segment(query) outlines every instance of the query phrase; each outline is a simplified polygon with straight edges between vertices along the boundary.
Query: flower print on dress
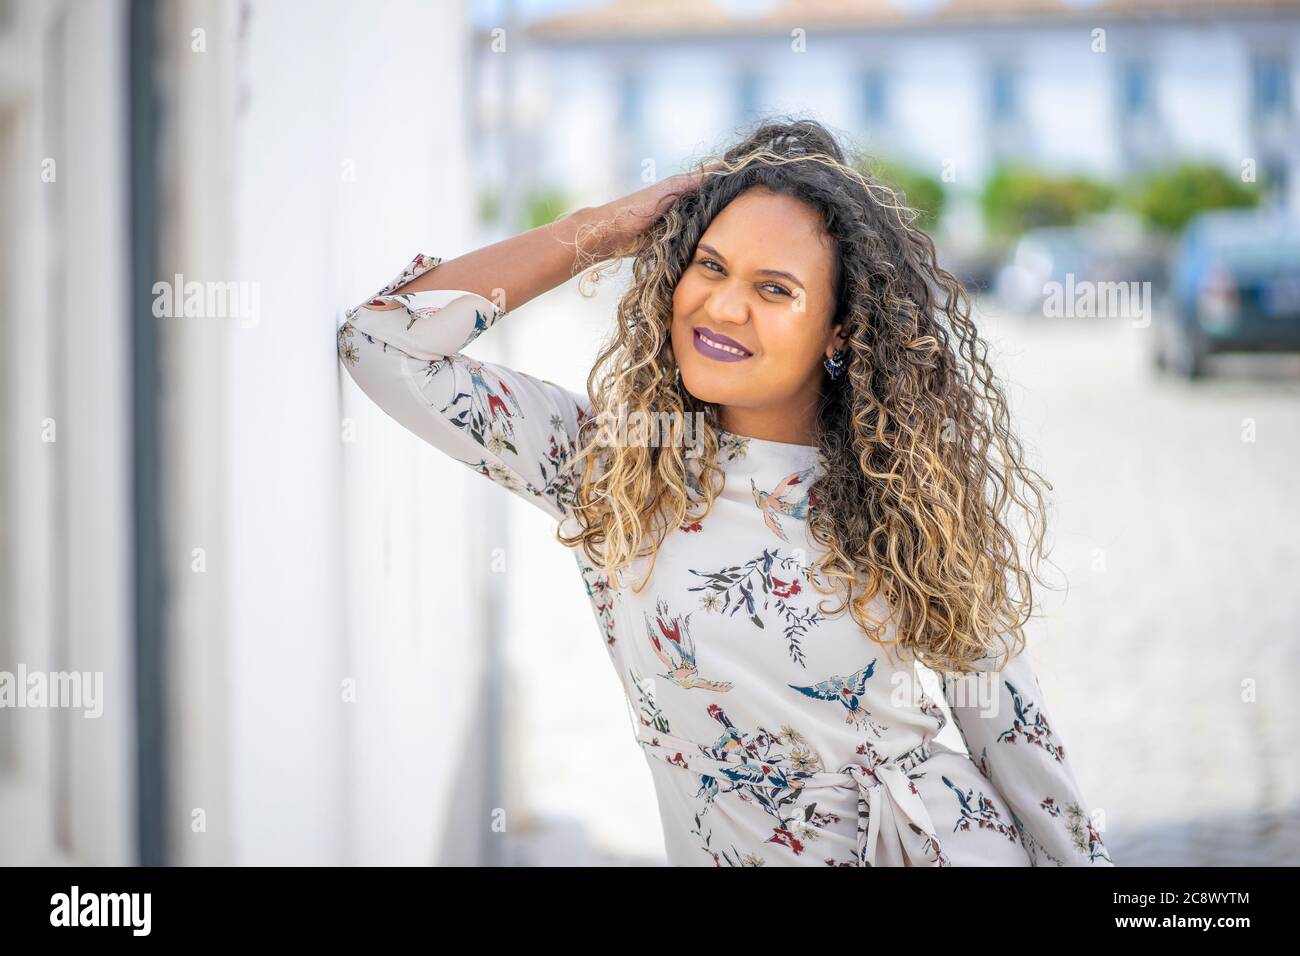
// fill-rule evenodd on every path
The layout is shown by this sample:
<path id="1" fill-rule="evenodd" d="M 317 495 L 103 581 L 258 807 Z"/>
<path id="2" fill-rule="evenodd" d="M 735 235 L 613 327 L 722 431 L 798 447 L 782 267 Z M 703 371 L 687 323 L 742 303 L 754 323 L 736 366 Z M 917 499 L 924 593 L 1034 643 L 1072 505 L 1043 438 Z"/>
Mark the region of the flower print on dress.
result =
<path id="1" fill-rule="evenodd" d="M 878 779 L 876 771 L 881 767 L 892 763 L 889 757 L 877 750 L 870 741 L 861 741 L 855 749 L 854 756 L 864 759 L 851 761 L 838 769 L 841 774 L 854 769 L 860 771 L 873 779 Z M 924 776 L 924 771 L 917 771 L 907 773 L 909 781 Z M 910 783 L 909 788 L 913 793 L 917 792 L 915 785 Z"/>
<path id="2" fill-rule="evenodd" d="M 1013 744 L 1020 738 L 1043 749 L 1059 762 L 1064 759 L 1065 749 L 1063 745 L 1056 742 L 1045 714 L 1008 681 L 1003 681 L 1012 698 L 1015 714 L 1012 726 L 997 737 L 999 741 Z"/>
<path id="3" fill-rule="evenodd" d="M 565 442 L 562 446 L 553 433 L 548 440 L 548 445 L 534 461 L 537 473 L 545 483 L 541 488 L 528 481 L 521 481 L 518 472 L 499 462 L 481 458 L 477 462 L 450 456 L 501 486 L 516 492 L 526 491 L 534 497 L 552 500 L 563 512 L 572 507 L 576 494 L 576 477 L 568 464 L 573 454 L 572 444 Z M 518 455 L 514 445 L 500 433 L 493 431 L 483 446 L 500 457 L 507 451 Z M 471 433 L 478 441 L 481 434 Z"/>
<path id="4" fill-rule="evenodd" d="M 1028 855 L 1033 866 L 1040 866 L 1039 859 L 1043 857 L 1057 866 L 1066 865 L 1046 850 L 1032 834 L 1031 830 L 1026 827 L 1014 809 L 1009 809 L 1014 825 L 1021 839 L 1021 843 Z"/>
<path id="5" fill-rule="evenodd" d="M 1098 859 L 1111 860 L 1096 828 L 1077 802 L 1070 802 L 1062 809 L 1056 800 L 1050 796 L 1043 799 L 1041 806 L 1051 817 L 1060 818 L 1063 812 L 1065 816 L 1063 823 L 1075 848 L 1092 862 Z"/>
<path id="6" fill-rule="evenodd" d="M 868 665 L 847 677 L 835 675 L 810 686 L 787 685 L 808 697 L 826 702 L 838 702 L 846 711 L 846 722 L 859 726 L 865 725 L 878 738 L 884 735 L 885 728 L 871 716 L 861 702 L 877 659 L 873 659 Z"/>
<path id="7" fill-rule="evenodd" d="M 1038 866 L 1041 858 L 1057 866 L 1066 866 L 1064 862 L 1053 855 L 1033 835 L 1033 830 L 1025 825 L 1013 808 L 1009 808 L 1014 826 L 1033 865 Z M 1085 829 L 1081 828 L 1081 822 L 1085 822 L 1082 811 L 1076 803 L 1067 808 L 1070 820 L 1067 827 L 1076 848 L 1089 855 L 1090 862 L 1099 858 L 1109 859 L 1103 847 L 1099 853 L 1091 853 L 1086 838 L 1089 829 L 1095 835 L 1096 831 L 1089 826 Z M 978 758 L 971 757 L 980 774 L 996 787 L 986 746 L 982 747 Z M 1053 798 L 1047 798 L 1039 805 L 1051 817 L 1058 817 L 1061 812 Z"/>
<path id="8" fill-rule="evenodd" d="M 614 608 L 616 596 L 610 585 L 609 575 L 586 563 L 581 549 L 575 548 L 573 552 L 585 586 L 586 594 L 592 607 L 607 650 L 612 657 L 616 641 Z"/>
<path id="9" fill-rule="evenodd" d="M 779 845 L 798 855 L 803 853 L 807 843 L 819 836 L 819 824 L 836 817 L 818 816 L 813 808 L 793 806 L 801 795 L 802 782 L 825 769 L 822 758 L 797 731 L 787 725 L 776 735 L 760 727 L 755 734 L 745 734 L 735 727 L 719 704 L 710 704 L 707 714 L 723 726 L 722 733 L 709 750 L 717 761 L 732 755 L 740 760 L 718 764 L 714 774 L 721 793 L 734 794 L 737 798 L 761 808 L 776 820 L 771 835 L 765 842 Z"/>
<path id="10" fill-rule="evenodd" d="M 390 301 L 390 294 L 396 289 L 441 263 L 442 259 L 421 254 L 417 254 L 400 274 L 383 286 L 373 297 L 345 311 L 345 319 L 352 319 L 363 306 L 372 306 L 383 305 Z M 395 296 L 400 301 L 407 297 Z"/>
<path id="11" fill-rule="evenodd" d="M 696 659 L 696 645 L 690 634 L 689 621 L 690 615 L 671 615 L 667 603 L 661 600 L 657 602 L 655 619 L 652 623 L 648 613 L 642 612 L 646 622 L 647 634 L 654 653 L 668 668 L 668 672 L 660 674 L 685 690 L 698 689 L 720 692 L 730 691 L 733 682 L 711 680 L 701 677 Z"/>
<path id="12" fill-rule="evenodd" d="M 920 697 L 919 707 L 922 713 L 930 717 L 935 720 L 936 724 L 933 734 L 938 734 L 946 725 L 947 719 L 941 707 L 922 690 Z"/>
<path id="13" fill-rule="evenodd" d="M 518 453 L 514 443 L 514 417 L 523 418 L 523 411 L 518 401 L 504 380 L 495 375 L 481 362 L 462 357 L 455 365 L 468 373 L 471 384 L 467 390 L 458 391 L 441 411 L 454 424 L 466 430 L 477 443 L 500 454 L 502 450 Z M 467 400 L 468 406 L 456 408 Z"/>
<path id="14" fill-rule="evenodd" d="M 354 367 L 360 359 L 359 351 L 352 338 L 356 330 L 350 323 L 346 322 L 338 329 L 337 336 L 338 352 L 342 360 Z"/>
<path id="15" fill-rule="evenodd" d="M 455 460 L 459 461 L 495 483 L 511 491 L 527 491 L 536 496 L 541 496 L 542 492 L 529 483 L 521 482 L 515 473 L 499 463 L 482 458 L 475 462 L 457 458 Z"/>
<path id="16" fill-rule="evenodd" d="M 767 865 L 765 859 L 752 852 L 742 854 L 733 843 L 729 849 L 718 850 L 713 848 L 713 829 L 706 825 L 704 811 L 697 811 L 694 815 L 694 824 L 689 832 L 699 839 L 701 848 L 712 858 L 715 867 L 721 868 L 724 864 L 731 867 L 758 867 Z M 707 780 L 712 778 L 702 777 Z M 714 786 L 716 793 L 716 782 Z"/>
<path id="17" fill-rule="evenodd" d="M 768 528 L 783 540 L 788 541 L 779 519 L 781 515 L 800 520 L 806 519 L 811 498 L 810 484 L 818 469 L 814 466 L 785 476 L 771 492 L 762 491 L 751 477 L 750 482 L 752 494 Z"/>
<path id="18" fill-rule="evenodd" d="M 578 477 L 571 466 L 571 460 L 576 453 L 576 445 L 565 438 L 562 423 L 556 426 L 556 419 L 552 418 L 552 430 L 541 458 L 535 461 L 540 476 L 545 482 L 545 492 L 563 508 L 568 509 L 572 507 L 576 499 Z"/>
<path id="19" fill-rule="evenodd" d="M 700 465 L 693 449 L 688 449 L 686 453 L 685 470 L 685 481 L 688 502 L 702 501 L 707 497 L 696 472 Z M 687 533 L 695 533 L 703 530 L 702 520 L 696 519 L 684 524 L 679 525 L 680 530 Z"/>
<path id="20" fill-rule="evenodd" d="M 645 726 L 654 728 L 662 734 L 671 734 L 671 727 L 668 719 L 659 706 L 654 696 L 653 681 L 642 678 L 629 668 L 629 676 L 638 696 L 638 719 Z"/>
<path id="21" fill-rule="evenodd" d="M 762 609 L 766 611 L 773 605 L 784 621 L 784 631 L 791 659 L 802 666 L 807 667 L 800 640 L 810 627 L 822 623 L 823 616 L 811 609 L 795 607 L 787 600 L 802 591 L 796 577 L 803 572 L 803 566 L 795 557 L 781 557 L 779 550 L 764 549 L 761 555 L 742 565 L 730 566 L 713 572 L 690 569 L 690 573 L 707 579 L 707 583 L 687 589 L 692 592 L 704 591 L 702 606 L 708 611 L 727 612 L 729 617 L 744 607 L 752 624 L 761 629 L 766 629 L 755 596 L 755 587 L 761 590 Z M 789 577 L 789 582 L 774 575 L 774 569 L 779 569 Z"/>
<path id="22" fill-rule="evenodd" d="M 960 809 L 960 814 L 953 830 L 970 830 L 972 820 L 982 829 L 989 829 L 1004 835 L 1012 842 L 1018 842 L 1019 834 L 1016 828 L 1003 822 L 994 804 L 982 793 L 970 788 L 964 791 L 944 774 L 941 780 L 956 796 Z"/>
<path id="23" fill-rule="evenodd" d="M 719 456 L 723 461 L 729 462 L 744 458 L 747 454 L 749 447 L 749 437 L 738 435 L 722 430 L 718 434 Z"/>

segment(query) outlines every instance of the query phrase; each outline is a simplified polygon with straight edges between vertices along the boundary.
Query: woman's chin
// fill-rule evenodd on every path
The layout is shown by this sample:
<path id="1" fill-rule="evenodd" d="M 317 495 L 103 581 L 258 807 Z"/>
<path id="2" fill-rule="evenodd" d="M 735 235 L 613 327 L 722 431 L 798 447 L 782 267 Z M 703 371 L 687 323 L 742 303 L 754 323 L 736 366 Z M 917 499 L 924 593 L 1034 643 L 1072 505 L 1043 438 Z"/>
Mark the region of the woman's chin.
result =
<path id="1" fill-rule="evenodd" d="M 682 376 L 682 385 L 694 398 L 705 403 L 721 405 L 745 404 L 744 399 L 751 396 L 747 395 L 747 389 L 738 388 L 736 382 L 719 381 L 716 375 L 691 375 L 684 372 Z"/>

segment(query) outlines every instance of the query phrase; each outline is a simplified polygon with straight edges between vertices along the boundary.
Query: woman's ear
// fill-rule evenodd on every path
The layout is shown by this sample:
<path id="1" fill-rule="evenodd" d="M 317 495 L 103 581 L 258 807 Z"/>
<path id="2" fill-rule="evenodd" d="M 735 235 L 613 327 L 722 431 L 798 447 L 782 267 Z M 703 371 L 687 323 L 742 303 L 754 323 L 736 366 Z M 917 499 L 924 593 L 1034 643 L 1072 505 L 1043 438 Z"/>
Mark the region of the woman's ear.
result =
<path id="1" fill-rule="evenodd" d="M 832 327 L 833 349 L 842 349 L 847 346 L 848 336 L 844 323 L 835 323 Z"/>

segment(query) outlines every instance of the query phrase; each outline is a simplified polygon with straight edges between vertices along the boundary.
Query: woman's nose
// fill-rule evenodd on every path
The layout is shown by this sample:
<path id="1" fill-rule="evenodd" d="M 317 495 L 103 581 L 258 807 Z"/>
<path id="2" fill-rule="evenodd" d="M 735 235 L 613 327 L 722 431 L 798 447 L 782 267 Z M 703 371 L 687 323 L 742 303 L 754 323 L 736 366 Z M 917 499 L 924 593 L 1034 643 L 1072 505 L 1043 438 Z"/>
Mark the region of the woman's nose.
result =
<path id="1" fill-rule="evenodd" d="M 707 315 L 714 321 L 742 324 L 748 320 L 749 307 L 745 300 L 743 291 L 734 284 L 727 282 L 714 289 L 709 298 L 706 310 Z"/>

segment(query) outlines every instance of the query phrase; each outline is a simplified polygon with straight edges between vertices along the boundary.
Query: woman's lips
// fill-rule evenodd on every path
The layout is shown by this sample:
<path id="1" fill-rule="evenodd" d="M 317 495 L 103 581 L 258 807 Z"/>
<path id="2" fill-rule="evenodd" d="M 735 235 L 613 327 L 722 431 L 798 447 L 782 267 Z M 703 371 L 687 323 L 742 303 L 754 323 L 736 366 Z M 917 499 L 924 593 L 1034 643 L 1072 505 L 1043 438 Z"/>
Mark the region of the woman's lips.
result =
<path id="1" fill-rule="evenodd" d="M 693 330 L 693 342 L 697 351 L 705 356 L 716 360 L 733 362 L 747 360 L 753 353 L 729 337 L 713 332 L 706 328 L 700 327 Z"/>

